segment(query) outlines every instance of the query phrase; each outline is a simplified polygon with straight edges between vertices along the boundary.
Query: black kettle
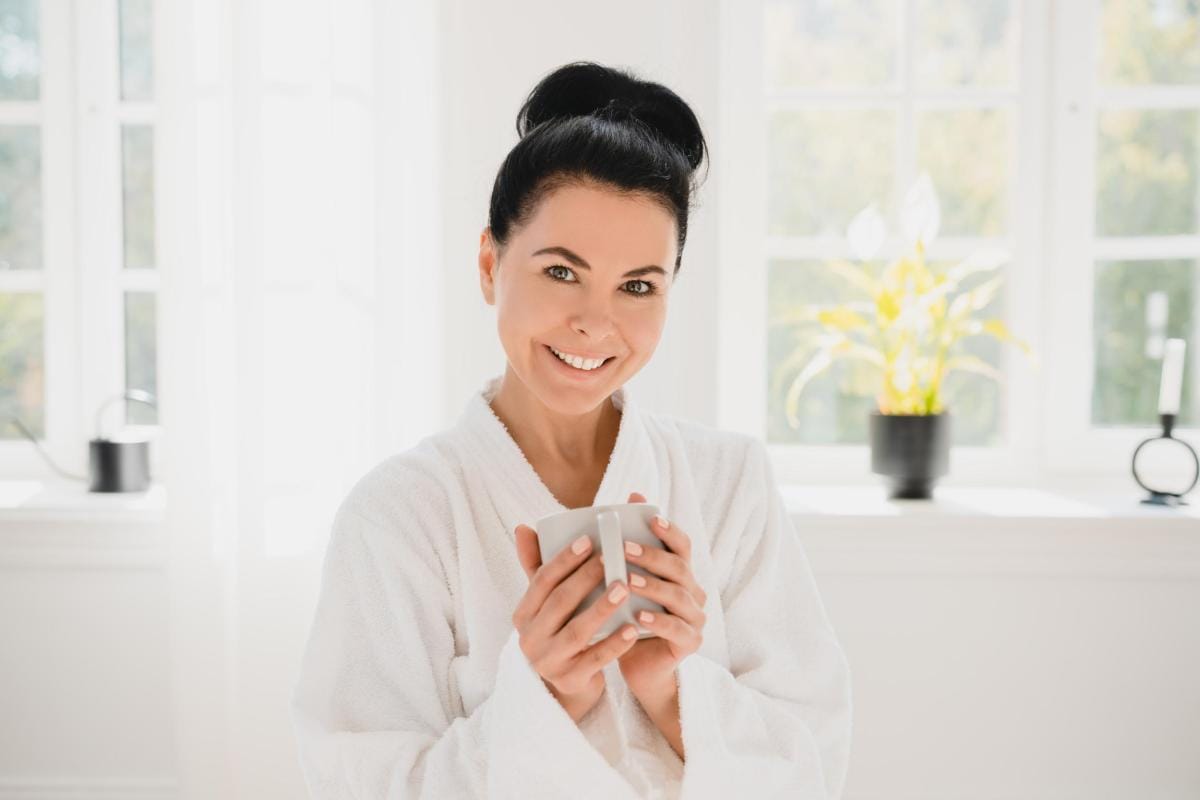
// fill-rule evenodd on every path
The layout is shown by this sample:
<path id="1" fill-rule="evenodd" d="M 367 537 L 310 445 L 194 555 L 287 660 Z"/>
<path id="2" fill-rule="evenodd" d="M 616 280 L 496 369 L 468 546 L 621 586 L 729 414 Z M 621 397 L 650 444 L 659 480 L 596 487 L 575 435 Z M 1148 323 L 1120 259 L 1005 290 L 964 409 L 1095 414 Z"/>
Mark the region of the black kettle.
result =
<path id="1" fill-rule="evenodd" d="M 124 436 L 111 438 L 101 436 L 101 421 L 104 411 L 115 402 L 127 400 L 142 402 L 156 408 L 153 394 L 140 390 L 129 390 L 111 398 L 101 405 L 96 417 L 97 436 L 89 442 L 90 492 L 133 492 L 146 490 L 151 482 L 149 451 L 149 438 Z"/>

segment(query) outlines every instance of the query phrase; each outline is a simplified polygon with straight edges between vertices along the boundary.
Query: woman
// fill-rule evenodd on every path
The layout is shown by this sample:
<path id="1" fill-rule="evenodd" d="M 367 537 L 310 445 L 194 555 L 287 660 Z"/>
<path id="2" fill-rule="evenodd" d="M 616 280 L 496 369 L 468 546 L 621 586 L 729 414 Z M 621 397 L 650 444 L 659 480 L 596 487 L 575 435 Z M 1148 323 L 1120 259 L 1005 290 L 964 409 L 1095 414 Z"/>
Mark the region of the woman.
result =
<path id="1" fill-rule="evenodd" d="M 518 115 L 519 140 L 498 170 L 478 258 L 483 297 L 495 307 L 508 367 L 471 396 L 455 425 L 382 462 L 358 482 L 338 510 L 326 555 L 320 596 L 292 708 L 307 783 L 316 798 L 623 797 L 839 797 L 847 769 L 851 719 L 850 673 L 777 490 L 765 447 L 760 440 L 641 410 L 623 386 L 651 357 L 659 341 L 685 241 L 694 174 L 707 148 L 695 114 L 672 90 L 597 64 L 574 63 L 554 71 L 535 87 Z M 665 546 L 626 556 L 652 576 L 644 586 L 618 584 L 573 620 L 571 614 L 604 577 L 596 548 L 564 551 L 543 565 L 529 521 L 569 508 L 650 500 L 668 520 L 652 528 Z M 653 599 L 669 611 L 642 625 L 657 636 L 625 639 L 626 626 L 589 647 L 589 637 L 633 592 Z"/>

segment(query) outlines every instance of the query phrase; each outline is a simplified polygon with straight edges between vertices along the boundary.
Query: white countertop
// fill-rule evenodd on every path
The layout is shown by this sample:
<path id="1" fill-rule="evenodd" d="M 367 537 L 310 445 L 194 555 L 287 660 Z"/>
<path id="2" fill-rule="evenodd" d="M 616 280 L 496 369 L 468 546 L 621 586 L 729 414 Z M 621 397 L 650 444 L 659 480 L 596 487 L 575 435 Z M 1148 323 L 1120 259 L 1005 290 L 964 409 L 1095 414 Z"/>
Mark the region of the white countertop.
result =
<path id="1" fill-rule="evenodd" d="M 885 486 L 843 485 L 790 485 L 780 487 L 786 504 L 792 516 L 807 517 L 866 518 L 929 516 L 944 517 L 974 517 L 1031 519 L 1094 519 L 1115 518 L 1200 520 L 1200 490 L 1185 497 L 1189 505 L 1174 507 L 1140 504 L 1146 493 L 1131 481 L 1128 487 L 1070 489 L 1066 488 L 938 486 L 934 489 L 934 500 L 889 500 Z"/>
<path id="2" fill-rule="evenodd" d="M 98 521 L 116 521 L 120 520 L 154 522 L 166 520 L 166 489 L 161 483 L 154 483 L 144 492 L 114 493 L 89 492 L 86 483 L 61 479 L 0 479 L 0 521 L 57 520 L 77 521 L 91 519 Z"/>
<path id="3" fill-rule="evenodd" d="M 785 485 L 780 488 L 788 510 L 794 517 L 839 520 L 921 517 L 1048 519 L 1097 519 L 1114 518 L 1200 520 L 1200 490 L 1188 495 L 1189 505 L 1172 508 L 1139 504 L 1145 493 L 1130 481 L 1128 486 L 1110 484 L 1102 488 L 1044 488 L 1009 486 L 973 486 L 937 485 L 933 501 L 889 500 L 884 483 L 849 485 Z M 0 479 L 0 521 L 40 519 L 162 521 L 166 518 L 167 493 L 162 483 L 153 483 L 147 491 L 126 493 L 90 493 L 84 483 L 55 479 Z"/>

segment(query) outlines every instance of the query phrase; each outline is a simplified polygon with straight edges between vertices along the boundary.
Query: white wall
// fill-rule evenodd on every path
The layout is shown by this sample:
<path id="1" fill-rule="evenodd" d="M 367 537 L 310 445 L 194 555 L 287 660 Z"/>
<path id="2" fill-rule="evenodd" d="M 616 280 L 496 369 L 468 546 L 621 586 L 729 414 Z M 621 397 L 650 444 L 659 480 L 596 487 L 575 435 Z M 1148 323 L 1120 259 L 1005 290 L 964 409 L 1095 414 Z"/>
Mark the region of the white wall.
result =
<path id="1" fill-rule="evenodd" d="M 1195 519 L 1160 520 L 1155 526 L 1136 519 L 1014 519 L 944 513 L 872 517 L 797 513 L 793 517 L 830 617 L 852 665 L 854 727 L 847 799 L 998 798 L 1183 800 L 1199 796 L 1200 644 L 1200 548 Z M 0 798 L 164 798 L 176 796 L 172 759 L 163 527 L 145 522 L 96 526 L 0 511 L 0 764 Z M 302 785 L 291 739 L 275 712 L 288 679 L 277 675 L 278 690 L 239 698 L 242 715 L 264 737 L 253 742 L 253 755 L 263 768 L 242 777 L 246 798 L 294 798 Z M 249 620 L 262 648 L 282 647 L 295 638 L 276 607 L 269 618 Z M 247 675 L 247 683 L 272 684 L 262 676 Z"/>

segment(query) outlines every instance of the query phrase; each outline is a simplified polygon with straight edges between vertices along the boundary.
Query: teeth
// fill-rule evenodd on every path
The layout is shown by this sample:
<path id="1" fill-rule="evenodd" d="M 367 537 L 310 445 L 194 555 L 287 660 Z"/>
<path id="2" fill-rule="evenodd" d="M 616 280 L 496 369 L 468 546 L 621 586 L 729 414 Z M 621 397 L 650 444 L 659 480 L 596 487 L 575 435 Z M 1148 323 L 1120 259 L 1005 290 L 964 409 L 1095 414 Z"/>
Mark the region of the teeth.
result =
<path id="1" fill-rule="evenodd" d="M 555 355 L 565 362 L 576 368 L 589 371 L 598 367 L 604 363 L 605 359 L 584 359 L 579 357 L 566 355 L 558 351 L 552 347 L 550 348 Z"/>

